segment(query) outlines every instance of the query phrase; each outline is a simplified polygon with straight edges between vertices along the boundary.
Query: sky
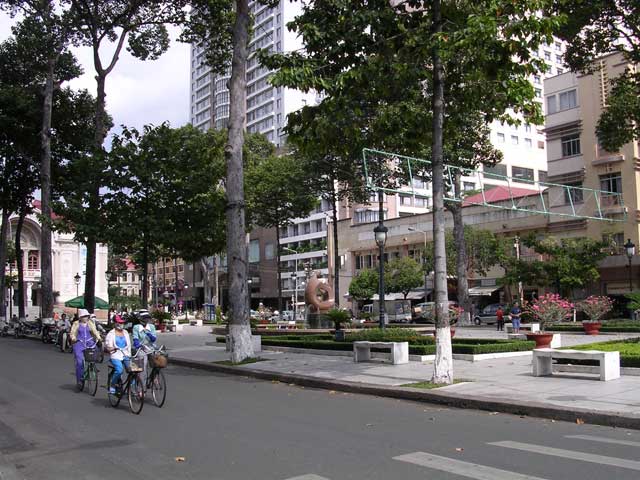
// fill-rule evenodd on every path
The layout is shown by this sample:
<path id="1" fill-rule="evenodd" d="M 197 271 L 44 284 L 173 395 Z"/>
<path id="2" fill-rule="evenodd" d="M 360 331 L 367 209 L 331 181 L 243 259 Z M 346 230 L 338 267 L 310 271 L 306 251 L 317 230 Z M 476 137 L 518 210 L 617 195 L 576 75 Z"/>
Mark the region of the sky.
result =
<path id="1" fill-rule="evenodd" d="M 157 60 L 143 62 L 136 59 L 123 50 L 115 69 L 107 78 L 106 89 L 107 110 L 113 118 L 116 127 L 123 125 L 140 129 L 147 124 L 158 125 L 167 120 L 174 127 L 182 126 L 189 121 L 189 102 L 190 50 L 189 45 L 173 41 L 170 49 Z M 95 96 L 95 83 L 91 50 L 87 48 L 73 50 L 84 70 L 84 75 L 68 83 L 73 89 L 86 88 Z M 14 20 L 4 13 L 0 13 L 0 41 L 6 40 L 11 34 L 10 28 Z M 179 31 L 175 29 L 170 32 L 174 41 Z M 107 59 L 106 50 L 103 58 Z M 114 128 L 111 133 L 120 129 Z"/>

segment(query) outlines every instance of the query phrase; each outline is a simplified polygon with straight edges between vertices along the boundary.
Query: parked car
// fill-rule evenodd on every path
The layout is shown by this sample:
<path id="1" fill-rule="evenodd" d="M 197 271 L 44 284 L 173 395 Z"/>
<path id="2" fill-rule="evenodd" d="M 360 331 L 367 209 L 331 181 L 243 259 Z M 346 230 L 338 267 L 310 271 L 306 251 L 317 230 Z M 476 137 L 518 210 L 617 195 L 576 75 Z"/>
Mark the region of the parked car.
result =
<path id="1" fill-rule="evenodd" d="M 505 322 L 508 313 L 505 306 L 500 304 L 489 304 L 483 308 L 480 312 L 474 316 L 473 320 L 476 325 L 489 324 L 493 324 L 497 323 L 496 313 L 499 307 L 502 307 L 505 318 Z"/>
<path id="2" fill-rule="evenodd" d="M 435 302 L 423 302 L 415 305 L 412 310 L 412 323 L 427 323 L 431 324 L 435 323 L 435 312 L 434 310 Z M 449 301 L 449 307 L 457 307 L 458 303 L 455 301 Z"/>

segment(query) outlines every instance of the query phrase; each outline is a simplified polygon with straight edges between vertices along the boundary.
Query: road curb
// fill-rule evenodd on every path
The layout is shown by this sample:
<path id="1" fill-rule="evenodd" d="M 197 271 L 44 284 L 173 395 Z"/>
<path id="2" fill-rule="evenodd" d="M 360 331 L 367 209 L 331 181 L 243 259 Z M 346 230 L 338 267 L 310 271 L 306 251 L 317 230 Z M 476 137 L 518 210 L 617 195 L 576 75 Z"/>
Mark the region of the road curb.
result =
<path id="1" fill-rule="evenodd" d="M 640 416 L 626 416 L 618 414 L 601 412 L 594 410 L 578 408 L 570 410 L 537 402 L 521 401 L 515 404 L 488 397 L 471 397 L 440 391 L 425 390 L 406 387 L 389 386 L 325 379 L 304 375 L 274 372 L 171 357 L 170 362 L 173 365 L 232 375 L 248 377 L 270 381 L 276 381 L 299 386 L 413 401 L 466 409 L 471 409 L 572 422 L 640 430 Z"/>

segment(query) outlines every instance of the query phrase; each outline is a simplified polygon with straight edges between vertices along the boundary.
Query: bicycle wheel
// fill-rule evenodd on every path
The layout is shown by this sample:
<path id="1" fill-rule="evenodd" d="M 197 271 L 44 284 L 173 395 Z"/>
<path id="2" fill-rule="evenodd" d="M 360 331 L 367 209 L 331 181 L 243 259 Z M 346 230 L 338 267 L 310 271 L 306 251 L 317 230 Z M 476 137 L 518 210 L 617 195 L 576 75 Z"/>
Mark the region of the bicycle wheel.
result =
<path id="1" fill-rule="evenodd" d="M 150 387 L 153 401 L 156 406 L 160 408 L 164 405 L 166 398 L 167 388 L 166 384 L 166 380 L 162 370 L 158 369 L 154 369 L 151 374 L 150 383 Z"/>
<path id="2" fill-rule="evenodd" d="M 119 391 L 117 388 L 115 394 L 110 393 L 111 382 L 113 374 L 113 370 L 111 368 L 108 375 L 107 383 L 107 387 L 109 402 L 110 403 L 112 407 L 116 408 L 119 404 L 121 399 L 121 395 L 117 392 Z"/>
<path id="3" fill-rule="evenodd" d="M 144 405 L 144 385 L 142 377 L 138 372 L 134 376 L 129 378 L 128 387 L 128 400 L 130 409 L 132 413 L 136 414 L 140 413 Z"/>
<path id="4" fill-rule="evenodd" d="M 91 396 L 95 396 L 97 392 L 98 384 L 98 371 L 94 363 L 90 362 L 88 366 L 85 379 L 85 384 L 87 391 Z"/>

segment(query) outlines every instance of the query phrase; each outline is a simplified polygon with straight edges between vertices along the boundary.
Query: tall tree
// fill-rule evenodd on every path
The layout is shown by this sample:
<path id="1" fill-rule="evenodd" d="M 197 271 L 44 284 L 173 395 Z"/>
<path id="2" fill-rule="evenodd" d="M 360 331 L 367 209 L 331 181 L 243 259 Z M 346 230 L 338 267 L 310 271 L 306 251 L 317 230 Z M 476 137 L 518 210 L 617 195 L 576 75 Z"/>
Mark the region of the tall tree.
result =
<path id="1" fill-rule="evenodd" d="M 280 230 L 295 218 L 304 217 L 317 205 L 317 200 L 313 192 L 311 179 L 307 175 L 303 165 L 292 155 L 277 157 L 273 154 L 248 168 L 246 181 L 247 199 L 251 223 L 263 227 L 276 229 L 277 246 L 280 244 Z M 282 288 L 280 259 L 281 251 L 278 246 L 277 258 L 278 304 L 280 312 L 282 310 Z"/>
<path id="2" fill-rule="evenodd" d="M 411 290 L 423 285 L 423 271 L 419 263 L 409 256 L 398 258 L 389 261 L 385 266 L 385 285 L 387 293 L 396 292 L 401 292 L 406 299 Z"/>
<path id="3" fill-rule="evenodd" d="M 40 166 L 40 179 L 42 220 L 41 225 L 41 261 L 42 311 L 43 320 L 50 320 L 53 316 L 53 291 L 51 237 L 51 177 L 52 139 L 52 114 L 54 93 L 63 82 L 78 76 L 81 72 L 69 50 L 74 34 L 70 19 L 75 6 L 69 6 L 67 2 L 44 0 L 4 0 L 0 5 L 9 8 L 12 14 L 22 13 L 25 17 L 14 31 L 19 40 L 18 44 L 23 46 L 30 55 L 22 56 L 34 75 L 33 80 L 42 84 L 42 99 L 40 142 L 41 151 Z"/>
<path id="4" fill-rule="evenodd" d="M 366 269 L 360 271 L 352 280 L 349 286 L 349 295 L 357 302 L 370 300 L 377 291 L 379 279 L 378 272 L 374 269 Z"/>
<path id="5" fill-rule="evenodd" d="M 185 18 L 185 2 L 178 0 L 167 1 L 149 0 L 66 0 L 74 7 L 72 20 L 80 43 L 92 49 L 97 91 L 97 101 L 94 122 L 94 154 L 86 160 L 92 162 L 86 172 L 85 183 L 88 191 L 87 208 L 82 211 L 76 211 L 77 217 L 73 219 L 78 233 L 84 237 L 87 248 L 87 258 L 84 301 L 87 309 L 93 311 L 95 300 L 95 278 L 97 242 L 109 240 L 103 237 L 101 218 L 103 205 L 100 190 L 103 185 L 106 170 L 103 144 L 110 128 L 108 116 L 106 112 L 106 80 L 115 68 L 125 45 L 132 56 L 140 60 L 155 60 L 169 48 L 170 40 L 166 25 L 173 24 L 182 24 Z"/>
<path id="6" fill-rule="evenodd" d="M 147 126 L 142 133 L 134 129 L 126 129 L 114 138 L 109 158 L 109 178 L 114 179 L 109 185 L 105 209 L 110 219 L 112 244 L 117 251 L 131 256 L 142 269 L 142 305 L 146 308 L 148 301 L 148 265 L 161 257 L 174 256 L 190 261 L 217 253 L 224 248 L 224 195 L 221 188 L 224 172 L 223 154 L 224 134 L 214 131 L 204 133 L 191 126 L 174 129 L 165 124 L 158 127 Z"/>

